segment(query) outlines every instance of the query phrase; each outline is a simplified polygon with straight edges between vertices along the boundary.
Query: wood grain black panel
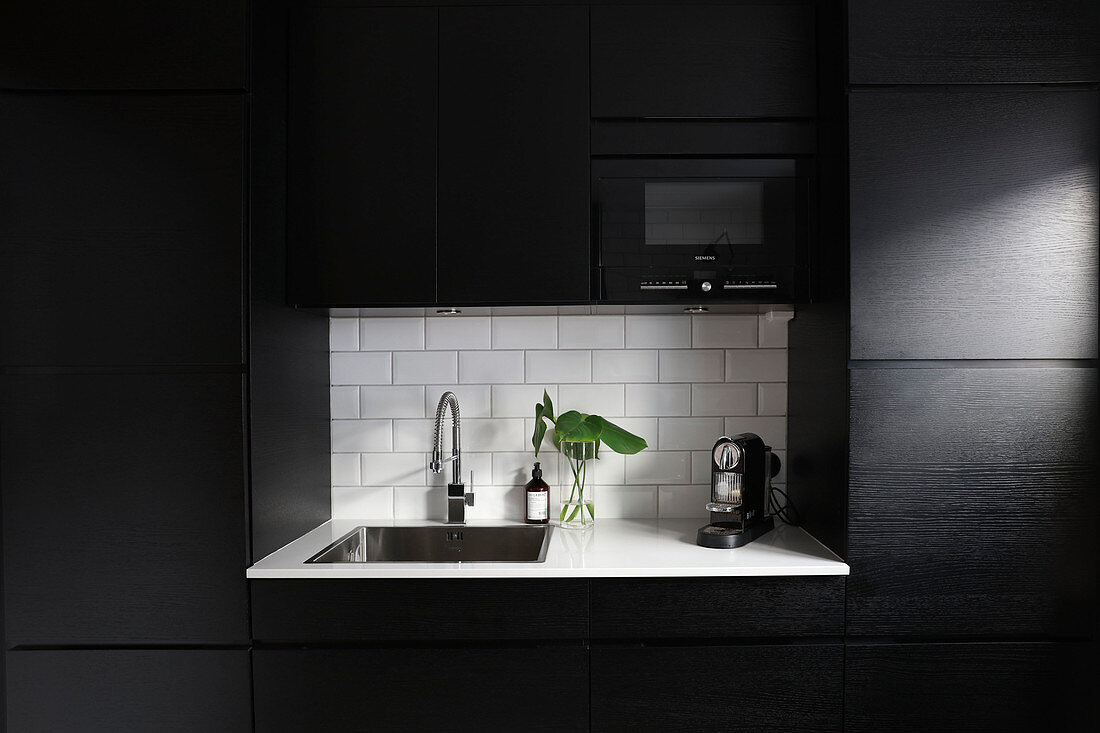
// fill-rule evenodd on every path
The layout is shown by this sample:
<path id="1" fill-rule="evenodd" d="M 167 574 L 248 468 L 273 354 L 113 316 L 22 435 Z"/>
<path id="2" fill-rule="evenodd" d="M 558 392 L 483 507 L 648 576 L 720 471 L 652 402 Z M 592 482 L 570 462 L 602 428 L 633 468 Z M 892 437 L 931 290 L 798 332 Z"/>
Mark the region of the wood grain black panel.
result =
<path id="1" fill-rule="evenodd" d="M 477 7 L 440 10 L 438 299 L 442 304 L 581 301 L 589 299 L 590 246 L 588 54 L 588 16 L 584 7 Z M 533 270 L 535 253 L 548 253 L 555 264 Z"/>
<path id="2" fill-rule="evenodd" d="M 840 731 L 842 726 L 843 646 L 839 644 L 822 645 L 659 647 L 593 647 L 591 651 L 592 731 L 734 730 L 739 731 Z M 731 609 L 729 618 L 743 619 L 738 610 Z"/>
<path id="3" fill-rule="evenodd" d="M 151 731 L 242 733 L 252 730 L 249 657 L 247 650 L 84 650 L 40 651 L 8 651 L 10 704 L 6 715 L 9 731 L 145 733 Z"/>
<path id="4" fill-rule="evenodd" d="M 900 733 L 951 730 L 999 733 L 1006 731 L 1094 731 L 1096 724 L 1095 684 L 1098 657 L 1094 646 L 1085 644 L 1018 643 L 1004 644 L 971 643 L 967 644 L 923 644 L 847 645 L 845 665 L 845 731 L 852 733 L 877 733 L 888 730 Z"/>
<path id="5" fill-rule="evenodd" d="M 492 649 L 368 649 L 258 650 L 253 653 L 257 733 L 292 731 L 355 730 L 408 731 L 585 731 L 589 730 L 588 655 L 582 645 L 564 647 Z"/>
<path id="6" fill-rule="evenodd" d="M 435 243 L 437 100 L 437 11 L 431 8 L 306 9 L 291 19 L 289 170 L 290 301 L 295 305 L 314 306 L 433 302 L 435 294 Z"/>
<path id="7" fill-rule="evenodd" d="M 849 634 L 952 637 L 1081 636 L 1089 634 L 1096 590 L 1095 522 L 1097 377 L 1094 369 L 854 369 L 851 374 L 851 438 L 847 615 Z"/>
<path id="8" fill-rule="evenodd" d="M 850 95 L 851 217 L 851 356 L 858 359 L 939 358 L 1089 358 L 1097 356 L 1098 178 L 1098 93 L 1055 91 L 1016 92 L 986 91 L 962 93 L 863 93 Z"/>
<path id="9" fill-rule="evenodd" d="M 844 628 L 844 577 L 718 578 L 694 578 L 628 579 L 604 578 L 591 580 L 591 632 L 593 638 L 702 638 L 842 635 Z M 731 623 L 731 609 L 737 609 L 735 623 Z"/>
<path id="10" fill-rule="evenodd" d="M 247 24 L 244 0 L 114 0 L 84 3 L 61 0 L 35 0 L 5 3 L 0 14 L 0 88 L 41 89 L 242 89 L 245 82 Z"/>
<path id="11" fill-rule="evenodd" d="M 310 641 L 323 642 L 397 640 L 419 641 L 440 640 L 487 640 L 585 638 L 588 631 L 588 586 L 585 580 L 512 579 L 402 580 L 257 580 L 251 581 L 254 638 L 263 642 Z"/>
<path id="12" fill-rule="evenodd" d="M 5 376 L 0 447 L 5 460 L 2 480 L 7 641 L 9 645 L 161 644 L 178 643 L 246 643 L 248 638 L 247 590 L 244 575 L 246 556 L 246 509 L 242 423 L 242 377 L 238 375 L 129 375 Z"/>
<path id="13" fill-rule="evenodd" d="M 0 97 L 0 281 L 0 364 L 34 365 L 242 363 L 242 301 L 244 170 L 244 104 L 240 95 L 43 95 L 7 94 Z"/>
<path id="14" fill-rule="evenodd" d="M 851 0 L 848 5 L 850 83 L 857 84 L 926 84 L 1095 81 L 1100 78 L 1100 55 L 1096 41 L 1100 34 L 1099 6 L 1091 0 L 1049 0 L 1039 3 L 1028 0 L 893 0 L 887 3 L 870 0 Z"/>
<path id="15" fill-rule="evenodd" d="M 668 5 L 593 7 L 591 11 L 592 117 L 813 117 L 816 106 L 814 9 L 807 5 L 764 6 Z"/>
<path id="16" fill-rule="evenodd" d="M 251 532 L 253 559 L 259 559 L 326 521 L 331 516 L 328 319 L 323 313 L 289 307 L 287 296 L 286 202 L 287 124 L 286 82 L 287 14 L 269 3 L 255 8 L 253 27 L 254 65 L 250 122 L 250 200 L 251 204 L 249 346 L 249 400 Z"/>

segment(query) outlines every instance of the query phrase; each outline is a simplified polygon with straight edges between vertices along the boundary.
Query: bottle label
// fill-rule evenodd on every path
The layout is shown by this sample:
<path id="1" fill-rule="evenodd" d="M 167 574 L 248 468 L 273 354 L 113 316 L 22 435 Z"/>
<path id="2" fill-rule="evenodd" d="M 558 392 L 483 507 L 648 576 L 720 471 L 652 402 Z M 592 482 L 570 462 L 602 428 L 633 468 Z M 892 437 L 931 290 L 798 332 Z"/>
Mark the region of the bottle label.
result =
<path id="1" fill-rule="evenodd" d="M 548 517 L 548 507 L 549 491 L 527 491 L 527 520 L 546 520 Z"/>

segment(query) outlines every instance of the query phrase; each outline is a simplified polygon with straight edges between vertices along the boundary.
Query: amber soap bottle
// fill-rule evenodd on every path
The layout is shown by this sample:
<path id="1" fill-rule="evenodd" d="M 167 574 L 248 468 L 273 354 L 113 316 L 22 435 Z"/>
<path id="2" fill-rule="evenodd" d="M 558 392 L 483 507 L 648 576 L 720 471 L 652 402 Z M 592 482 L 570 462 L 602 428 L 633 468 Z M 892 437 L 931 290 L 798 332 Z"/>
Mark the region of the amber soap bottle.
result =
<path id="1" fill-rule="evenodd" d="M 526 507 L 525 514 L 525 522 L 532 524 L 547 524 L 549 520 L 549 486 L 542 478 L 542 470 L 538 461 L 533 467 L 532 478 L 525 486 Z"/>

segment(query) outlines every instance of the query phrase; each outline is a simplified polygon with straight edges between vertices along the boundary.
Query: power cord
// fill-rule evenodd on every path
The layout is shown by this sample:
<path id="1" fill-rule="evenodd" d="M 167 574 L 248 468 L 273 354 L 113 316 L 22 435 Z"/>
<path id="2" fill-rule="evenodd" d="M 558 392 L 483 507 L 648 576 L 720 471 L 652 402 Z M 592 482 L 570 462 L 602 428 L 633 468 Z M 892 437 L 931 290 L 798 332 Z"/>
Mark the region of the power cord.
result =
<path id="1" fill-rule="evenodd" d="M 793 526 L 800 526 L 802 522 L 801 517 L 797 509 L 791 501 L 787 493 L 781 489 L 773 486 L 769 496 L 769 511 L 784 523 Z M 781 496 L 784 504 L 780 505 L 777 499 L 777 495 Z"/>

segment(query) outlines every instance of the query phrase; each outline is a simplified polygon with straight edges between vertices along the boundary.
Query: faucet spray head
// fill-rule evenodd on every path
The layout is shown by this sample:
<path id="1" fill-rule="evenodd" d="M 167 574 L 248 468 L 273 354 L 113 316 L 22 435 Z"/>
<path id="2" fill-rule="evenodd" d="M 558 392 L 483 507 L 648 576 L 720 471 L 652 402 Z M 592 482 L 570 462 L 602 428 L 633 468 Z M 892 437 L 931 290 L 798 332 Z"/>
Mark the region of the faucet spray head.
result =
<path id="1" fill-rule="evenodd" d="M 433 450 L 432 458 L 430 462 L 430 469 L 435 473 L 442 473 L 443 468 L 442 453 L 440 450 Z"/>

